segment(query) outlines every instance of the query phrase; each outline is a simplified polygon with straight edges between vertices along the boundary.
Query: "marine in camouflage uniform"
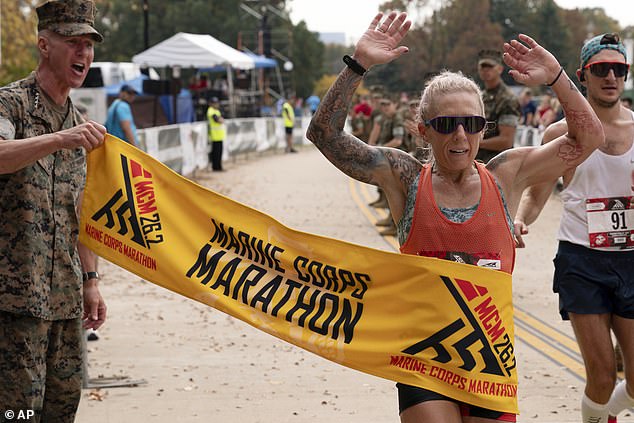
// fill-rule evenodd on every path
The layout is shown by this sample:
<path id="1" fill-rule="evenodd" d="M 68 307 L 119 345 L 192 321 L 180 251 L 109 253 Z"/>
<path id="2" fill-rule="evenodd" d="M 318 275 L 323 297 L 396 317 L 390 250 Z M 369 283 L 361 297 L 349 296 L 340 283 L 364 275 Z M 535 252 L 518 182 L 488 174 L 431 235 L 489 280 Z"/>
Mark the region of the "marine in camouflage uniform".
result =
<path id="1" fill-rule="evenodd" d="M 515 133 L 521 114 L 521 110 L 518 99 L 501 79 L 501 74 L 504 69 L 501 52 L 490 50 L 482 50 L 479 54 L 479 60 L 478 65 L 480 77 L 484 81 L 485 87 L 482 96 L 484 104 L 486 121 L 496 124 L 488 126 L 476 159 L 486 163 L 500 152 L 513 147 Z"/>
<path id="2" fill-rule="evenodd" d="M 404 143 L 405 131 L 402 112 L 398 109 L 398 101 L 396 97 L 385 96 L 380 103 L 381 114 L 379 122 L 381 126 L 380 132 L 377 141 L 377 145 L 385 147 L 391 147 L 406 151 L 406 146 Z M 375 224 L 378 226 L 387 227 L 379 233 L 385 236 L 396 236 L 396 225 L 392 218 L 391 213 L 385 218 L 380 220 Z M 389 208 L 386 198 L 384 208 Z M 385 199 L 384 194 L 381 194 Z"/>
<path id="3" fill-rule="evenodd" d="M 90 317 L 85 326 L 95 327 L 105 320 L 105 306 L 97 288 L 96 259 L 85 247 L 78 245 L 79 219 L 77 211 L 85 178 L 86 152 L 103 142 L 105 128 L 93 122 L 85 122 L 68 97 L 69 88 L 81 85 L 93 58 L 93 42 L 103 39 L 92 26 L 94 19 L 94 5 L 88 0 L 51 1 L 38 8 L 40 61 L 39 68 L 28 77 L 0 89 L 0 139 L 0 151 L 4 160 L 0 164 L 0 316 L 0 419 L 6 419 L 5 411 L 35 411 L 35 417 L 29 421 L 72 422 L 80 399 L 82 373 L 82 317 Z M 82 272 L 91 272 L 89 277 L 83 277 Z M 82 299 L 86 310 L 82 316 Z"/>
<path id="4" fill-rule="evenodd" d="M 379 122 L 381 128 L 379 134 L 377 141 L 377 145 L 397 148 L 404 150 L 405 146 L 403 142 L 405 131 L 403 125 L 403 116 L 398 108 L 396 100 L 386 97 L 380 101 L 381 116 L 375 121 Z"/>

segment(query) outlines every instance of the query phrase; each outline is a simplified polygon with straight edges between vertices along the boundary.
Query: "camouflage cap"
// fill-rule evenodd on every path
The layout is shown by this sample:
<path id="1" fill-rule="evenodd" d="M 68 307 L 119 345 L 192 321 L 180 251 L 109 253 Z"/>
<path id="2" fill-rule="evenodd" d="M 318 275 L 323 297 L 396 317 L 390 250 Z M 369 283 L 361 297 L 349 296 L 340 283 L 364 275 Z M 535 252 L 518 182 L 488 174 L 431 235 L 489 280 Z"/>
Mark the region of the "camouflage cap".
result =
<path id="1" fill-rule="evenodd" d="M 67 36 L 90 35 L 96 42 L 103 42 L 103 36 L 94 28 L 94 24 L 96 8 L 91 0 L 51 0 L 36 8 L 38 19 L 38 31 L 47 29 L 63 36 Z"/>
<path id="2" fill-rule="evenodd" d="M 482 64 L 488 64 L 493 66 L 502 64 L 502 52 L 497 50 L 484 49 L 479 51 L 478 56 L 478 67 Z"/>

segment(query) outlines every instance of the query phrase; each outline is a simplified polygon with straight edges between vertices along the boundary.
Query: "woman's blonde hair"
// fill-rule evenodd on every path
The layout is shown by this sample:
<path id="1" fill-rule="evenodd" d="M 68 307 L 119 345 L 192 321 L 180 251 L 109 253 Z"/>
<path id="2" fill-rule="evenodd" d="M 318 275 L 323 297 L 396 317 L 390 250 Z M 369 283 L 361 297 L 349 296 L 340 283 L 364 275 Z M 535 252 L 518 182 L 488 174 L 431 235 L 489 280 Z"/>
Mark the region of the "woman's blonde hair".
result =
<path id="1" fill-rule="evenodd" d="M 428 80 L 422 93 L 417 112 L 417 123 L 423 122 L 431 118 L 436 113 L 435 105 L 438 98 L 444 95 L 451 94 L 458 92 L 464 92 L 473 93 L 478 99 L 482 114 L 484 114 L 484 105 L 482 99 L 482 92 L 476 83 L 461 72 L 453 72 L 446 70 Z"/>

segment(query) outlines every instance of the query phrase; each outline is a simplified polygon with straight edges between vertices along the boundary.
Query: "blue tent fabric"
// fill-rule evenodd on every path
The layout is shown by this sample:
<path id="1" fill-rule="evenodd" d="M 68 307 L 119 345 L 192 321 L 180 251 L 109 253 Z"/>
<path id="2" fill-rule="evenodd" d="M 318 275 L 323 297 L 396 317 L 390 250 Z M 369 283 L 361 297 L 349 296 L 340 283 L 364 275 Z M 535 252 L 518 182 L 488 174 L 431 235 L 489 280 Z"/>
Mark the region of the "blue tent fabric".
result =
<path id="1" fill-rule="evenodd" d="M 143 81 L 149 78 L 147 75 L 142 74 L 135 78 L 128 81 L 124 81 L 104 87 L 108 96 L 118 96 L 121 88 L 125 83 L 135 89 L 139 94 L 143 94 Z"/>
<path id="2" fill-rule="evenodd" d="M 250 52 L 246 52 L 244 53 L 251 57 L 254 61 L 256 69 L 257 68 L 273 68 L 277 66 L 277 61 L 274 59 L 268 58 L 264 56 L 258 55 L 254 53 Z"/>
<path id="3" fill-rule="evenodd" d="M 163 95 L 159 97 L 159 102 L 170 124 L 179 123 L 195 122 L 195 116 L 192 97 L 190 91 L 186 89 L 181 89 L 177 99 L 177 121 L 174 123 L 173 112 L 173 96 L 169 95 Z"/>
<path id="4" fill-rule="evenodd" d="M 245 52 L 245 54 L 254 60 L 255 67 L 256 69 L 267 68 L 274 68 L 278 65 L 276 60 L 250 52 Z M 208 73 L 221 72 L 226 71 L 226 66 L 222 65 L 211 67 L 198 69 L 199 72 L 210 72 Z"/>

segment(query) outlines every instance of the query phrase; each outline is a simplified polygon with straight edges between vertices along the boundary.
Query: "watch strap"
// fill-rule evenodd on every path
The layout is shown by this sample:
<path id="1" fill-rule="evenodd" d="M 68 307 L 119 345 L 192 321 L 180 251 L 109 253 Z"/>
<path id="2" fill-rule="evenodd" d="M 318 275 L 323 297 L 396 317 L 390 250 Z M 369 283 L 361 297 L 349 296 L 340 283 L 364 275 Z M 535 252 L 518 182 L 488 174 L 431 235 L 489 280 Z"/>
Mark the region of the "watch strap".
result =
<path id="1" fill-rule="evenodd" d="M 84 282 L 85 282 L 92 279 L 100 279 L 98 272 L 94 271 L 95 272 L 84 272 L 82 277 L 83 281 Z"/>
<path id="2" fill-rule="evenodd" d="M 343 58 L 343 62 L 354 72 L 361 76 L 363 76 L 367 71 L 362 65 L 358 63 L 355 59 L 348 55 L 344 55 Z"/>

